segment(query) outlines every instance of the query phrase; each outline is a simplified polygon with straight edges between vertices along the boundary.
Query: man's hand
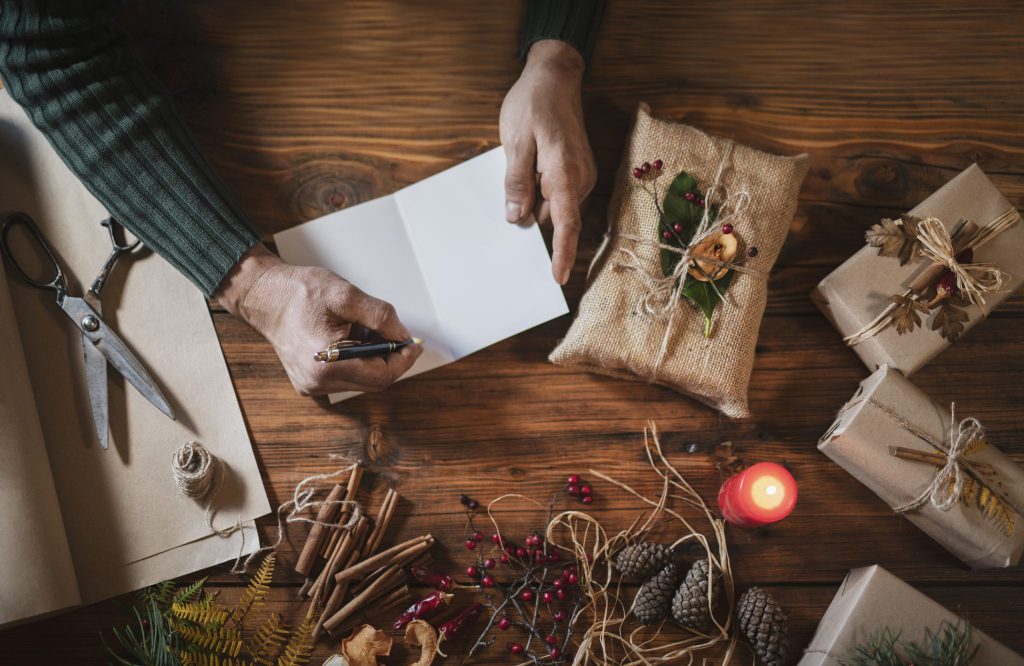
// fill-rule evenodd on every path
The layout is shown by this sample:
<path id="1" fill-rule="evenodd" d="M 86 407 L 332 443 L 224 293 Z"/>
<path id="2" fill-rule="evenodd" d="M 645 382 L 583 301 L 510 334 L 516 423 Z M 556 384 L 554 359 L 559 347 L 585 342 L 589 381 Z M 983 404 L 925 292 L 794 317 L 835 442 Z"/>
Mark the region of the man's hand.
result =
<path id="1" fill-rule="evenodd" d="M 567 283 L 574 262 L 581 223 L 580 204 L 593 188 L 596 178 L 596 169 L 585 131 L 581 102 L 581 84 L 585 60 L 571 45 L 555 40 L 541 40 L 531 46 L 523 73 L 504 99 L 500 115 L 500 134 L 508 162 L 505 185 L 506 195 L 506 217 L 509 222 L 520 222 L 534 211 L 539 222 L 554 221 L 552 274 L 561 285 Z M 538 198 L 535 173 L 540 175 L 540 194 Z"/>
<path id="2" fill-rule="evenodd" d="M 227 310 L 249 323 L 273 345 L 296 391 L 303 395 L 316 395 L 344 390 L 377 391 L 384 389 L 406 372 L 422 352 L 420 345 L 410 345 L 384 357 L 355 359 L 332 363 L 315 362 L 312 355 L 333 342 L 348 338 L 354 325 L 373 331 L 389 340 L 404 340 L 411 336 L 391 305 L 368 295 L 330 271 L 322 268 L 291 266 L 272 254 L 262 245 L 257 245 L 240 260 L 218 289 L 216 297 Z"/>

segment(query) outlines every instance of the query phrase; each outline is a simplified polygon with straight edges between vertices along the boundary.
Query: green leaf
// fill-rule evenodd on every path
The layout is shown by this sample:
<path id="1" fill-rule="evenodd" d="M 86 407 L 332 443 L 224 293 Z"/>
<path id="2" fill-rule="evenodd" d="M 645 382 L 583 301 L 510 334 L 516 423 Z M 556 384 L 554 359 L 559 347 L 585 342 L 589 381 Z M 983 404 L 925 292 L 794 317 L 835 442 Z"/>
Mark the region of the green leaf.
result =
<path id="1" fill-rule="evenodd" d="M 657 230 L 659 243 L 683 249 L 692 238 L 704 215 L 704 208 L 685 199 L 686 193 L 691 192 L 699 198 L 703 198 L 703 194 L 699 189 L 695 178 L 683 170 L 673 180 L 666 192 L 662 204 L 663 218 Z M 700 308 L 706 319 L 705 335 L 709 336 L 713 313 L 721 300 L 718 291 L 724 294 L 731 282 L 735 272 L 730 270 L 722 277 L 714 281 L 717 292 L 708 282 L 695 279 L 686 274 L 682 295 L 688 298 Z M 660 254 L 662 272 L 666 277 L 671 275 L 682 255 L 662 248 Z M 674 233 L 671 238 L 666 240 L 662 236 L 666 224 L 670 227 L 679 223 L 683 228 L 678 234 Z M 717 218 L 717 208 L 713 206 L 709 211 L 712 222 Z"/>
<path id="2" fill-rule="evenodd" d="M 735 271 L 730 270 L 713 282 L 718 292 L 707 282 L 698 280 L 688 277 L 683 289 L 682 294 L 695 303 L 702 311 L 706 319 L 705 336 L 710 337 L 710 328 L 714 311 L 721 301 L 719 293 L 724 294 L 731 283 Z"/>
<path id="3" fill-rule="evenodd" d="M 670 245 L 682 249 L 690 241 L 704 214 L 704 208 L 685 200 L 685 194 L 690 191 L 699 197 L 703 196 L 698 187 L 695 179 L 683 170 L 673 180 L 666 192 L 662 204 L 663 218 L 657 229 L 657 238 L 660 243 Z M 661 249 L 661 265 L 663 273 L 666 277 L 671 275 L 680 257 L 678 253 Z M 668 240 L 661 238 L 666 224 L 669 228 L 676 224 L 682 225 L 682 231 Z M 717 211 L 712 209 L 711 214 L 713 220 Z"/>

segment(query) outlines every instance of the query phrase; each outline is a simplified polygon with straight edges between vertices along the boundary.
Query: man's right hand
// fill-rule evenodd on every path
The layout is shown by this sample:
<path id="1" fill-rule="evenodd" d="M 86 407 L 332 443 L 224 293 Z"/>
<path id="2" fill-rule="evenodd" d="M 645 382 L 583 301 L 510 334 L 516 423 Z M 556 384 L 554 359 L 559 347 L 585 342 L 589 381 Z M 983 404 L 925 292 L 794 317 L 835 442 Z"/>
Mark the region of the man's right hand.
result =
<path id="1" fill-rule="evenodd" d="M 256 246 L 243 256 L 217 290 L 216 297 L 228 311 L 249 323 L 272 344 L 294 388 L 302 395 L 317 395 L 341 391 L 379 391 L 389 386 L 409 369 L 422 352 L 422 346 L 410 345 L 384 357 L 362 358 L 333 363 L 314 362 L 313 354 L 334 342 L 349 338 L 353 326 L 359 326 L 377 333 L 388 340 L 405 340 L 411 336 L 390 304 L 368 295 L 334 273 L 323 268 L 292 266 L 271 253 L 261 244 Z"/>

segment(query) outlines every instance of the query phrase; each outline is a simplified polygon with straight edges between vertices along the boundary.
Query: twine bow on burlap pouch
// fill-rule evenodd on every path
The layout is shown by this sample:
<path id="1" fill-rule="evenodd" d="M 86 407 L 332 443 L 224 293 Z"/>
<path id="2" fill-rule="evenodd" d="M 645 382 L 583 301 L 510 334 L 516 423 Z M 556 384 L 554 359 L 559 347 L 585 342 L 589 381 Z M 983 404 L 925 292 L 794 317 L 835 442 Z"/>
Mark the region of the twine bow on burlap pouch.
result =
<path id="1" fill-rule="evenodd" d="M 552 362 L 613 376 L 664 385 L 695 398 L 731 417 L 748 417 L 747 391 L 759 327 L 766 302 L 768 274 L 778 255 L 796 207 L 797 194 L 807 170 L 807 157 L 778 157 L 683 125 L 654 119 L 645 104 L 640 106 L 609 207 L 609 229 L 589 271 L 590 283 L 569 332 L 549 357 Z M 668 174 L 691 177 L 695 190 L 685 193 L 704 207 L 703 215 L 681 235 L 672 229 L 672 219 L 646 187 L 647 179 L 634 176 L 634 167 L 654 160 Z M 702 244 L 714 240 L 716 234 L 732 234 L 732 240 L 756 251 L 723 260 L 696 252 Z M 692 298 L 696 286 L 707 298 Z M 666 191 L 664 197 L 678 196 L 683 193 Z M 686 277 L 701 273 L 705 279 Z"/>

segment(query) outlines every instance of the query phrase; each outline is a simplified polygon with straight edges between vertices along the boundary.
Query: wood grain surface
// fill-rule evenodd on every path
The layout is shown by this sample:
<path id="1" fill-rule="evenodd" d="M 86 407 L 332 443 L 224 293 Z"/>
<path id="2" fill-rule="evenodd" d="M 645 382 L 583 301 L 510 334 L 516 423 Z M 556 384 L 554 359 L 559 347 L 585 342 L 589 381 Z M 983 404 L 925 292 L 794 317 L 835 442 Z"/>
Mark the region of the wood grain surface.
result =
<path id="1" fill-rule="evenodd" d="M 328 454 L 360 456 L 370 427 L 380 427 L 389 455 L 367 471 L 364 498 L 374 512 L 389 484 L 403 493 L 386 542 L 432 532 L 440 565 L 458 572 L 467 564 L 459 492 L 485 500 L 505 491 L 546 498 L 569 473 L 598 468 L 653 494 L 657 487 L 640 454 L 644 420 L 656 419 L 673 462 L 709 501 L 722 481 L 710 455 L 717 443 L 730 439 L 748 461 L 773 460 L 789 465 L 800 483 L 800 501 L 792 517 L 767 529 L 728 532 L 738 588 L 761 584 L 773 592 L 790 614 L 794 664 L 848 568 L 880 563 L 1017 650 L 1024 652 L 1024 570 L 971 572 L 816 450 L 815 442 L 867 372 L 807 298 L 813 285 L 863 244 L 863 231 L 881 217 L 907 210 L 962 169 L 977 161 L 1014 204 L 1024 208 L 1024 5 L 1018 2 L 868 2 L 854 3 L 653 0 L 611 3 L 584 89 L 585 113 L 601 177 L 586 215 L 581 254 L 565 294 L 574 309 L 583 291 L 585 270 L 603 231 L 610 186 L 635 106 L 646 100 L 657 116 L 682 121 L 769 151 L 810 154 L 812 166 L 788 240 L 774 272 L 750 390 L 753 418 L 735 422 L 666 389 L 594 376 L 550 365 L 544 360 L 571 321 L 563 317 L 422 377 L 334 406 L 294 394 L 270 346 L 245 325 L 216 308 L 212 312 L 272 503 L 286 501 L 299 478 L 333 468 Z M 516 51 L 521 2 L 191 0 L 129 3 L 124 28 L 175 97 L 209 158 L 255 222 L 268 235 L 317 216 L 394 191 L 498 145 L 497 113 L 521 66 Z M 934 398 L 982 420 L 996 445 L 1024 463 L 1024 298 L 1017 296 L 915 376 L 915 383 Z M 105 663 L 100 633 L 127 620 L 125 597 L 0 633 L 0 664 Z M 640 507 L 609 485 L 596 482 L 594 511 L 611 524 L 628 524 Z M 280 574 L 270 604 L 293 619 L 303 611 L 294 598 L 300 578 Z M 506 530 L 519 534 L 540 526 L 537 512 L 508 510 L 500 514 Z M 280 552 L 284 573 L 297 558 L 306 530 L 292 527 Z M 241 580 L 220 568 L 206 572 L 227 600 L 237 594 Z M 336 650 L 334 638 L 319 642 L 314 664 Z M 505 663 L 498 645 L 477 663 Z M 274 537 L 270 519 L 259 521 L 264 540 Z"/>

